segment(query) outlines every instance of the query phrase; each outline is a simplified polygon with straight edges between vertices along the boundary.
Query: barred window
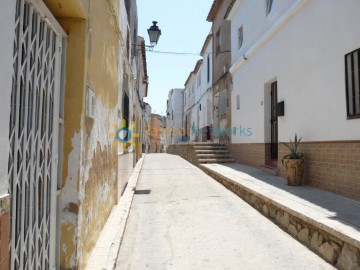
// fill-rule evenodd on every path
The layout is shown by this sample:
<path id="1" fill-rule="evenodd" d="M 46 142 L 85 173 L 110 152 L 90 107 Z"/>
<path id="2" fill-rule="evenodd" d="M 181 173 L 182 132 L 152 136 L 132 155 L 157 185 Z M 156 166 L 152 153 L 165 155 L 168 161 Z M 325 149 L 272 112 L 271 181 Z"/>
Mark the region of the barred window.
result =
<path id="1" fill-rule="evenodd" d="M 210 80 L 210 55 L 208 55 L 207 60 L 207 81 L 209 84 Z"/>
<path id="2" fill-rule="evenodd" d="M 266 15 L 269 15 L 271 13 L 273 6 L 273 0 L 266 0 Z"/>
<path id="3" fill-rule="evenodd" d="M 240 49 L 243 45 L 243 26 L 241 26 L 238 30 L 238 49 Z"/>
<path id="4" fill-rule="evenodd" d="M 218 32 L 216 34 L 215 44 L 215 48 L 216 54 L 219 54 L 221 49 L 220 36 L 220 30 L 218 30 Z"/>
<path id="5" fill-rule="evenodd" d="M 346 86 L 347 112 L 348 119 L 355 118 L 360 118 L 360 49 L 358 49 L 346 55 L 345 56 L 345 64 Z"/>

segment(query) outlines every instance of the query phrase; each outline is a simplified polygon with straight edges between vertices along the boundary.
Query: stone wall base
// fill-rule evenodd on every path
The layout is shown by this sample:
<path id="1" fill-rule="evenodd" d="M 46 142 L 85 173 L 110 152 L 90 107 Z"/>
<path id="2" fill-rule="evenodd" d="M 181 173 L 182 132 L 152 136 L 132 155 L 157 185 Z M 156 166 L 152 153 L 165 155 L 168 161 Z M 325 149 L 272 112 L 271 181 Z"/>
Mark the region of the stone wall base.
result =
<path id="1" fill-rule="evenodd" d="M 189 162 L 196 166 L 199 166 L 198 160 L 195 151 L 194 146 L 191 144 L 178 144 L 174 145 L 171 145 L 167 146 L 167 150 L 166 150 L 168 154 L 172 154 L 177 155 L 183 158 Z"/>

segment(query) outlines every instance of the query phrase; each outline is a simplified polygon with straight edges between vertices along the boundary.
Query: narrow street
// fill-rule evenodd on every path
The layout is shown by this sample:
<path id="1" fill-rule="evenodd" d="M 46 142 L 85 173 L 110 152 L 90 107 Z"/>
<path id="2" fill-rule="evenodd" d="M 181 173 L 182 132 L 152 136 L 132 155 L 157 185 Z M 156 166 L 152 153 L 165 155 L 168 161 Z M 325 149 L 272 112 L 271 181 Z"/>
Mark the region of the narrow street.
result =
<path id="1" fill-rule="evenodd" d="M 136 190 L 127 226 L 117 262 L 117 270 L 132 269 L 269 269 L 335 269 L 291 237 L 235 195 L 199 169 L 177 156 L 165 154 L 148 154 L 145 158 Z"/>

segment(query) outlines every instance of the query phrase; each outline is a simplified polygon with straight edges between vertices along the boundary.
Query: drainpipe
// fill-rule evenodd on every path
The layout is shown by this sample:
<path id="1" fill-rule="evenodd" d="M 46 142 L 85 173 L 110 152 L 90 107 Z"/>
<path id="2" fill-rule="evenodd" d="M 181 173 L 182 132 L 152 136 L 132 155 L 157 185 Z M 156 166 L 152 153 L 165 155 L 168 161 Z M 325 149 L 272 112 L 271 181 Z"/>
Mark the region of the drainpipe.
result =
<path id="1" fill-rule="evenodd" d="M 298 0 L 286 11 L 268 31 L 266 31 L 264 35 L 252 46 L 242 55 L 240 59 L 238 59 L 236 63 L 232 65 L 230 69 L 230 73 L 233 74 L 253 55 L 273 37 L 280 29 L 306 5 L 309 0 Z"/>

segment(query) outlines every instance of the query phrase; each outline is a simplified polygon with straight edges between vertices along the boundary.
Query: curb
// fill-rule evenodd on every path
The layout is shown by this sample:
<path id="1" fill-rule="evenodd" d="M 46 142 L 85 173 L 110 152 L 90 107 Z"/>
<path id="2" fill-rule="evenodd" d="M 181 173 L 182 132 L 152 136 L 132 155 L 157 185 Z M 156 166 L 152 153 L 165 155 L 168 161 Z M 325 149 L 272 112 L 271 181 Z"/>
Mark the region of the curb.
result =
<path id="1" fill-rule="evenodd" d="M 126 187 L 122 197 L 117 205 L 115 205 L 105 225 L 89 258 L 90 258 L 85 269 L 88 270 L 111 270 L 115 269 L 117 259 L 128 219 L 136 185 L 140 174 L 145 156 L 139 159 L 139 160 L 134 168 L 131 176 Z"/>

